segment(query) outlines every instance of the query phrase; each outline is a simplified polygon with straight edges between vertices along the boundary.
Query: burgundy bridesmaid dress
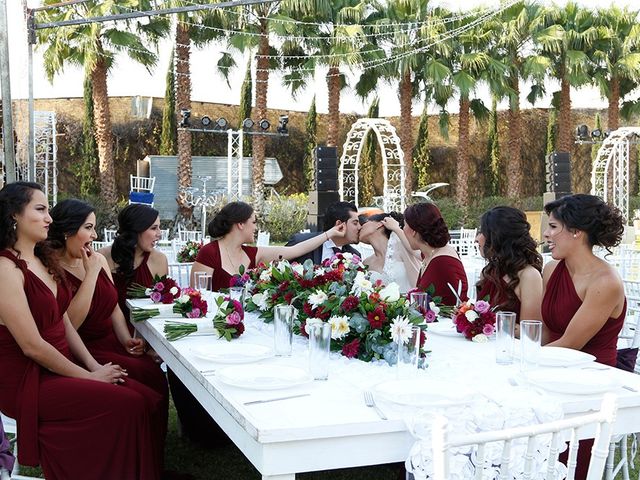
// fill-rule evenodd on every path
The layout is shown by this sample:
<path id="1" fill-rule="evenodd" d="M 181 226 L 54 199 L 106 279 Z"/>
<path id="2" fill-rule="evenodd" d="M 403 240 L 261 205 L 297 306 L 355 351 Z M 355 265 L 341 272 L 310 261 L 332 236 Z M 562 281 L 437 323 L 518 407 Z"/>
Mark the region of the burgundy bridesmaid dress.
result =
<path id="1" fill-rule="evenodd" d="M 233 275 L 223 269 L 220 248 L 217 240 L 209 243 L 200 249 L 195 261 L 209 267 L 213 268 L 212 290 L 217 291 L 229 288 L 231 279 Z M 257 247 L 243 245 L 242 248 L 247 255 L 250 261 L 248 269 L 255 268 L 256 264 L 255 260 L 257 252 Z"/>
<path id="2" fill-rule="evenodd" d="M 152 437 L 151 417 L 160 400 L 154 391 L 132 380 L 117 385 L 91 380 L 66 377 L 51 372 L 25 356 L 5 325 L 0 325 L 0 411 L 17 420 L 20 464 L 34 466 L 40 464 L 47 480 L 124 479 L 160 479 L 162 455 Z M 11 259 L 24 275 L 24 289 L 35 324 L 42 338 L 70 360 L 75 362 L 65 336 L 65 328 L 58 302 L 47 285 L 29 270 L 26 263 L 5 250 L 0 252 L 0 256 Z M 58 290 L 65 287 L 59 282 Z"/>
<path id="3" fill-rule="evenodd" d="M 440 255 L 431 259 L 426 269 L 418 279 L 417 283 L 417 287 L 423 290 L 427 290 L 432 284 L 435 289 L 433 296 L 438 296 L 442 298 L 441 304 L 454 307 L 457 303 L 457 299 L 447 284 L 450 284 L 456 291 L 460 281 L 462 285 L 460 297 L 462 301 L 468 300 L 467 292 L 468 290 L 467 277 L 462 262 L 457 258 L 446 255 Z"/>

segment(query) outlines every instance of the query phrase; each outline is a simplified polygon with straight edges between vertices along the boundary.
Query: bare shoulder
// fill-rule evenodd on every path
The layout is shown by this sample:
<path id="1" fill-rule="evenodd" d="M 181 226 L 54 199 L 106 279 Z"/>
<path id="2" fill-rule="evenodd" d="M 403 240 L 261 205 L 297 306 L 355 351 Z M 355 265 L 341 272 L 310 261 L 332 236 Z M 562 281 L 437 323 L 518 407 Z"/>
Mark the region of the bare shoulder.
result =
<path id="1" fill-rule="evenodd" d="M 23 283 L 22 282 L 24 278 L 23 274 L 13 261 L 9 259 L 4 257 L 0 257 L 0 276 L 4 281 L 8 281 L 12 283 L 17 282 Z"/>
<path id="2" fill-rule="evenodd" d="M 101 265 L 105 270 L 110 271 L 110 267 L 109 263 L 107 259 L 100 251 L 97 251 L 93 253 L 99 260 Z"/>
<path id="3" fill-rule="evenodd" d="M 542 276 L 540 272 L 534 267 L 530 265 L 528 265 L 518 272 L 518 276 L 521 282 L 536 282 L 542 280 Z"/>
<path id="4" fill-rule="evenodd" d="M 590 284 L 587 290 L 597 294 L 624 294 L 624 284 L 616 269 L 612 266 L 603 261 L 597 271 L 595 272 L 594 279 Z"/>
<path id="5" fill-rule="evenodd" d="M 162 252 L 158 250 L 154 249 L 150 252 L 149 260 L 153 262 L 153 263 L 162 264 L 168 264 L 168 261 L 166 255 Z"/>
<path id="6" fill-rule="evenodd" d="M 543 269 L 543 279 L 545 283 L 546 283 L 552 274 L 555 270 L 559 263 L 559 261 L 557 260 L 552 260 L 545 265 Z"/>

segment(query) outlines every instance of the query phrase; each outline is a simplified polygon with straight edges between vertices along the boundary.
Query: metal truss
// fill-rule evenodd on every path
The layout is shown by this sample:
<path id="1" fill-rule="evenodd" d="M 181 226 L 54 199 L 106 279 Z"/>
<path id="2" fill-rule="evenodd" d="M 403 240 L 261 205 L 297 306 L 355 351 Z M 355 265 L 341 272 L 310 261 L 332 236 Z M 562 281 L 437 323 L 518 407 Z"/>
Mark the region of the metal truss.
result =
<path id="1" fill-rule="evenodd" d="M 385 212 L 396 211 L 404 212 L 405 204 L 405 180 L 406 176 L 403 151 L 400 146 L 400 141 L 395 129 L 389 121 L 376 118 L 363 118 L 355 122 L 348 134 L 343 149 L 339 170 L 339 191 L 341 200 L 353 202 L 358 206 L 359 188 L 359 163 L 367 135 L 370 131 L 374 132 L 381 150 L 383 167 L 383 187 L 382 208 Z"/>
<path id="2" fill-rule="evenodd" d="M 600 197 L 605 201 L 611 203 L 619 208 L 624 218 L 629 221 L 629 175 L 630 153 L 630 144 L 640 136 L 640 127 L 624 127 L 614 131 L 603 141 L 593 165 L 592 174 L 592 184 L 591 193 Z"/>
<path id="3" fill-rule="evenodd" d="M 229 129 L 227 132 L 228 136 L 227 165 L 227 191 L 228 201 L 241 200 L 243 192 L 243 173 L 242 169 L 243 165 L 243 138 L 244 134 L 242 129 L 238 130 L 233 130 Z"/>
<path id="4" fill-rule="evenodd" d="M 54 206 L 57 201 L 57 195 L 58 191 L 57 180 L 57 169 L 56 116 L 55 112 L 34 111 L 35 129 L 34 145 L 35 159 L 35 178 L 32 180 L 39 183 L 43 186 L 50 201 Z M 29 179 L 28 170 L 28 163 L 19 166 L 20 179 Z"/>

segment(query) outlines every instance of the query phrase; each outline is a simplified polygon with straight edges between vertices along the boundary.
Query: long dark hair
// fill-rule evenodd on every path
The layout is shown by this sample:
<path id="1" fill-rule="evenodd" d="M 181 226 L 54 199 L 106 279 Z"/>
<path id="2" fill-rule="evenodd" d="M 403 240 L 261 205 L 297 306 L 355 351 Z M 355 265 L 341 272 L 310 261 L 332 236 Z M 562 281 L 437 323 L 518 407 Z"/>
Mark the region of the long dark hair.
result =
<path id="1" fill-rule="evenodd" d="M 134 275 L 134 262 L 135 250 L 138 240 L 138 235 L 151 227 L 159 216 L 159 212 L 148 205 L 140 204 L 131 204 L 124 208 L 118 216 L 118 229 L 111 248 L 111 256 L 113 261 L 117 266 L 116 272 L 129 281 Z"/>
<path id="2" fill-rule="evenodd" d="M 477 285 L 479 292 L 487 282 L 494 287 L 494 291 L 499 292 L 498 297 L 507 299 L 499 308 L 514 310 L 519 301 L 514 291 L 519 284 L 518 272 L 530 265 L 542 272 L 543 259 L 536 249 L 537 244 L 530 234 L 530 226 L 523 212 L 515 208 L 504 206 L 499 206 L 489 210 L 482 215 L 480 222 L 480 231 L 485 238 L 485 242 L 482 254 L 488 262 L 482 271 L 482 275 Z M 506 275 L 508 279 L 506 289 L 502 280 Z"/>
<path id="3" fill-rule="evenodd" d="M 214 217 L 208 226 L 208 230 L 209 236 L 213 239 L 218 239 L 230 232 L 234 224 L 243 223 L 250 219 L 254 211 L 252 206 L 244 202 L 239 201 L 226 204 Z"/>
<path id="4" fill-rule="evenodd" d="M 65 247 L 65 243 L 66 237 L 75 235 L 91 213 L 95 213 L 95 208 L 86 202 L 77 199 L 71 198 L 59 202 L 50 212 L 53 221 L 49 229 L 48 240 L 49 245 L 55 249 L 61 249 Z"/>
<path id="5" fill-rule="evenodd" d="M 32 199 L 33 193 L 37 190 L 45 193 L 43 188 L 39 183 L 18 181 L 7 184 L 0 190 L 0 250 L 14 248 L 17 238 L 17 234 L 14 228 L 16 223 L 14 219 L 14 215 L 21 214 Z M 34 253 L 46 267 L 49 273 L 53 275 L 56 280 L 64 280 L 64 271 L 59 264 L 56 257 L 51 249 L 46 242 L 39 242 L 35 245 Z M 18 252 L 18 256 L 22 252 Z"/>

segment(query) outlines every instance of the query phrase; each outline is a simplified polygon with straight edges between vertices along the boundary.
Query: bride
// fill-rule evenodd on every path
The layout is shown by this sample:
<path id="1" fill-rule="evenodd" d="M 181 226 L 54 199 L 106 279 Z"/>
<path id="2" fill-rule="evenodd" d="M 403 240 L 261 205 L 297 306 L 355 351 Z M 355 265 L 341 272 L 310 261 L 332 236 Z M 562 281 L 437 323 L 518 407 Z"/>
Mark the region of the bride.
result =
<path id="1" fill-rule="evenodd" d="M 391 217 L 402 225 L 403 221 L 402 215 L 396 212 L 375 214 L 367 217 L 361 216 L 360 242 L 371 245 L 375 254 L 364 259 L 363 263 L 369 267 L 372 282 L 381 279 L 385 285 L 394 281 L 399 285 L 400 291 L 404 293 L 415 287 L 420 266 L 420 261 L 419 257 L 406 250 L 402 244 L 402 240 L 397 234 L 386 228 L 383 222 L 385 218 Z M 400 229 L 399 235 L 404 235 Z"/>

